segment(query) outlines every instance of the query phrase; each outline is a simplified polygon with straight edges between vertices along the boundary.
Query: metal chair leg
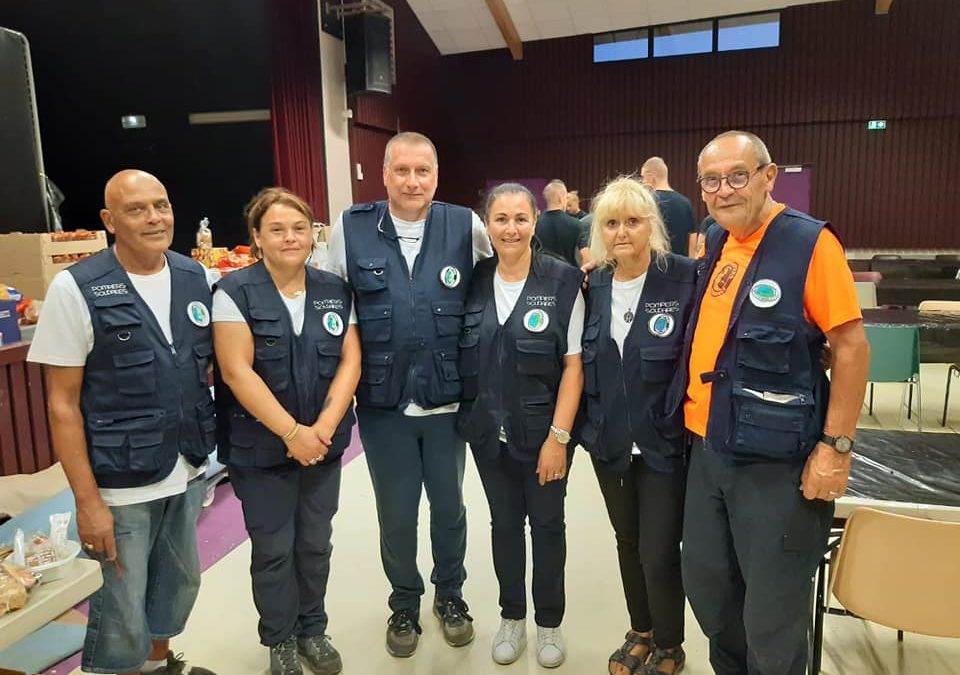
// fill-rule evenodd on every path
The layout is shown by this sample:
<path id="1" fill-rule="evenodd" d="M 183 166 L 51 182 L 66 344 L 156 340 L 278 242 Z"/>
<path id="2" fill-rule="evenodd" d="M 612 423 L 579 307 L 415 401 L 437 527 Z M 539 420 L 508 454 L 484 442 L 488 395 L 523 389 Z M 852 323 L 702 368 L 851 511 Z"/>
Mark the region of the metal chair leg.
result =
<path id="1" fill-rule="evenodd" d="M 873 414 L 874 386 L 874 384 L 872 381 L 870 384 L 869 397 L 868 414 L 872 416 Z"/>
<path id="2" fill-rule="evenodd" d="M 960 368 L 955 363 L 948 368 L 947 380 L 946 383 L 944 405 L 941 426 L 945 426 L 947 417 L 948 405 L 952 377 L 955 372 L 960 376 Z"/>
<path id="3" fill-rule="evenodd" d="M 913 381 L 911 380 L 908 386 L 908 395 L 907 416 L 907 420 L 911 419 L 912 410 L 913 390 Z"/>

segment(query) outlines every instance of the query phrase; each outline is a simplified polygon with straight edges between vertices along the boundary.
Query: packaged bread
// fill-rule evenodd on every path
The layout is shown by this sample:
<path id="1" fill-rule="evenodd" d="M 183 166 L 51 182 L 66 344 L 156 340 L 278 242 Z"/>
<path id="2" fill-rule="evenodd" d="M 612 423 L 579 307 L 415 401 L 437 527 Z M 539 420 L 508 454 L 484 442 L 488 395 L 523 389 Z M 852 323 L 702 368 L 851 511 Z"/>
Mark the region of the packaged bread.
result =
<path id="1" fill-rule="evenodd" d="M 27 601 L 27 589 L 24 583 L 16 576 L 8 570 L 6 564 L 0 567 L 0 615 L 23 607 Z"/>

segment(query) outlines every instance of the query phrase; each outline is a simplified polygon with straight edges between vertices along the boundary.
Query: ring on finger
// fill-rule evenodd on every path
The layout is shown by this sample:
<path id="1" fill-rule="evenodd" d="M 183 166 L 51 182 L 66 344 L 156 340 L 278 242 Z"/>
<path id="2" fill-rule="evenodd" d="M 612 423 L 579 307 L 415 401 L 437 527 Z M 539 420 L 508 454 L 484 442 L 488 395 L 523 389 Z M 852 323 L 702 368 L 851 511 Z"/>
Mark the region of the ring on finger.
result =
<path id="1" fill-rule="evenodd" d="M 95 548 L 93 544 L 88 542 L 83 542 L 83 547 L 87 550 L 92 550 Z"/>

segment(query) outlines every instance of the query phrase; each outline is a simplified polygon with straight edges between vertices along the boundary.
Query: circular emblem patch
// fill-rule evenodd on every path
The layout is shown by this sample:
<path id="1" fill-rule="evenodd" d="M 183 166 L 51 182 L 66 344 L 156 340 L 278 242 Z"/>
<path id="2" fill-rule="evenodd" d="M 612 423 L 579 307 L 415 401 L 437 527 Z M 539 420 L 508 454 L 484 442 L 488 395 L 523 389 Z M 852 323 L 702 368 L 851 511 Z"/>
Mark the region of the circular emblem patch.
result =
<path id="1" fill-rule="evenodd" d="M 329 311 L 324 314 L 322 318 L 324 328 L 330 335 L 339 336 L 343 333 L 344 325 L 340 315 L 333 311 Z"/>
<path id="2" fill-rule="evenodd" d="M 460 270 L 453 266 L 445 266 L 440 273 L 440 280 L 443 285 L 448 288 L 455 288 L 460 284 L 461 276 Z"/>
<path id="3" fill-rule="evenodd" d="M 776 281 L 769 279 L 762 279 L 757 281 L 752 285 L 749 295 L 751 303 L 755 306 L 761 308 L 767 308 L 775 306 L 780 300 L 782 296 L 782 292 L 779 285 Z"/>
<path id="4" fill-rule="evenodd" d="M 542 332 L 549 326 L 549 316 L 543 309 L 532 309 L 525 314 L 523 320 L 523 324 L 526 330 L 536 333 Z"/>
<path id="5" fill-rule="evenodd" d="M 663 338 L 672 334 L 675 326 L 675 320 L 670 314 L 662 313 L 652 315 L 648 323 L 648 329 L 651 334 L 657 337 Z"/>
<path id="6" fill-rule="evenodd" d="M 210 314 L 208 309 L 201 301 L 193 301 L 188 304 L 187 309 L 187 314 L 190 322 L 199 327 L 207 327 L 210 322 Z"/>

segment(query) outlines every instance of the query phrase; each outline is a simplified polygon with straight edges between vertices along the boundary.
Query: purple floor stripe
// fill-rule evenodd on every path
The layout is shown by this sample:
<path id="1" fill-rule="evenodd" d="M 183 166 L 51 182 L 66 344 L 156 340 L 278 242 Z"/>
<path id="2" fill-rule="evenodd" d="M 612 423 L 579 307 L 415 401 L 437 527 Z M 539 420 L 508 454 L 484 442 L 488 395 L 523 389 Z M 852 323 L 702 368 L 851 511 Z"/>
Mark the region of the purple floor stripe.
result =
<path id="1" fill-rule="evenodd" d="M 243 521 L 241 505 L 228 482 L 217 486 L 214 503 L 201 513 L 197 530 L 201 570 L 206 571 L 242 543 L 248 538 Z M 66 675 L 80 666 L 80 654 L 76 654 L 43 673 L 43 675 Z M 361 454 L 363 449 L 355 425 L 350 445 L 344 452 L 343 465 L 347 464 Z M 89 604 L 84 602 L 76 608 L 86 616 Z"/>

